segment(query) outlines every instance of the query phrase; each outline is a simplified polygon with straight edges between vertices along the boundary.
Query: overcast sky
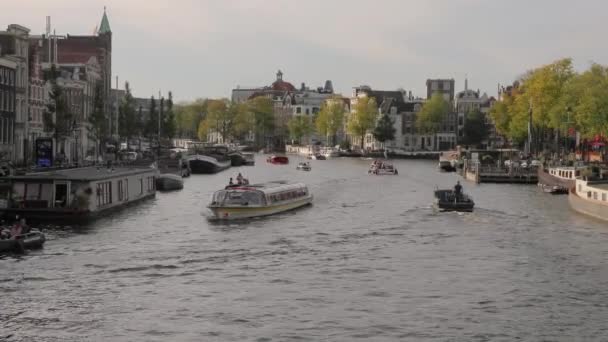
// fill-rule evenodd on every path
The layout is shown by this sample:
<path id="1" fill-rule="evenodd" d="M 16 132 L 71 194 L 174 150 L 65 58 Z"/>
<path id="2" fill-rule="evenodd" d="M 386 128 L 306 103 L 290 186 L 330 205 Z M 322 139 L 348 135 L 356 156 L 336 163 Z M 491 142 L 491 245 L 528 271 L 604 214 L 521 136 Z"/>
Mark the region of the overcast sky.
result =
<path id="1" fill-rule="evenodd" d="M 469 77 L 469 87 L 495 96 L 498 83 L 506 84 L 527 70 L 563 57 L 572 57 L 578 69 L 586 68 L 592 61 L 608 65 L 608 45 L 605 38 L 608 2 L 603 0 L 583 0 L 576 2 L 561 0 L 310 0 L 303 1 L 276 0 L 22 0 L 2 2 L 0 16 L 2 29 L 12 22 L 31 28 L 32 34 L 44 33 L 46 15 L 52 16 L 52 25 L 58 34 L 91 34 L 99 24 L 105 5 L 113 34 L 113 74 L 119 76 L 120 88 L 129 80 L 136 96 L 145 97 L 172 89 L 177 100 L 188 100 L 200 97 L 229 97 L 231 88 L 268 85 L 273 82 L 277 69 L 284 71 L 284 79 L 298 87 L 302 81 L 311 86 L 318 86 L 331 79 L 337 91 L 349 96 L 353 86 L 364 84 L 376 89 L 393 90 L 399 88 L 413 91 L 415 95 L 425 96 L 425 79 L 430 78 L 455 78 L 458 91 L 463 88 L 465 75 Z"/>

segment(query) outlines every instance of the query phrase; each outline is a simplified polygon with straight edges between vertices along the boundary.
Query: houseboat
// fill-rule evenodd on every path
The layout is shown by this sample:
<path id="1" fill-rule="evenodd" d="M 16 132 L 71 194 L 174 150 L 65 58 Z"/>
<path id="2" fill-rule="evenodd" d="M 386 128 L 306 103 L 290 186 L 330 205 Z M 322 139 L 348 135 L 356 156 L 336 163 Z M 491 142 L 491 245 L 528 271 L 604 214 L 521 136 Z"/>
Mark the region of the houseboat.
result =
<path id="1" fill-rule="evenodd" d="M 154 197 L 156 193 L 155 180 L 158 171 L 153 168 L 109 168 L 87 167 L 83 168 L 66 169 L 32 173 L 26 175 L 5 177 L 0 180 L 0 212 L 4 218 L 13 218 L 18 215 L 30 221 L 85 221 L 113 209 L 117 209 L 138 201 Z"/>
<path id="2" fill-rule="evenodd" d="M 340 157 L 340 152 L 338 149 L 329 147 L 331 148 L 326 148 L 321 150 L 321 154 L 325 156 L 327 158 L 335 158 Z"/>
<path id="3" fill-rule="evenodd" d="M 582 177 L 575 180 L 575 186 L 571 188 L 568 197 L 571 208 L 577 212 L 603 220 L 608 221 L 608 180 L 604 179 L 592 180 L 586 177 Z"/>
<path id="4" fill-rule="evenodd" d="M 555 167 L 539 167 L 538 172 L 538 184 L 543 186 L 544 188 L 559 189 L 569 189 L 575 186 L 575 182 L 576 178 L 581 176 L 581 172 L 587 169 L 587 166 L 557 166 Z"/>
<path id="5" fill-rule="evenodd" d="M 298 208 L 310 204 L 313 198 L 305 184 L 301 183 L 289 183 L 282 181 L 276 181 L 267 183 L 242 186 L 229 186 L 214 193 L 211 204 L 207 205 L 214 215 L 213 219 L 226 220 L 243 219 L 270 215 Z"/>
<path id="6" fill-rule="evenodd" d="M 273 164 L 285 165 L 289 163 L 289 161 L 288 157 L 284 156 L 283 156 L 272 155 L 267 158 L 267 162 Z"/>
<path id="7" fill-rule="evenodd" d="M 231 167 L 232 161 L 229 155 L 230 151 L 228 147 L 223 145 L 211 145 L 200 143 L 196 144 L 192 144 L 190 151 L 190 155 L 188 158 L 189 166 L 192 173 L 199 174 L 211 174 L 219 172 Z"/>

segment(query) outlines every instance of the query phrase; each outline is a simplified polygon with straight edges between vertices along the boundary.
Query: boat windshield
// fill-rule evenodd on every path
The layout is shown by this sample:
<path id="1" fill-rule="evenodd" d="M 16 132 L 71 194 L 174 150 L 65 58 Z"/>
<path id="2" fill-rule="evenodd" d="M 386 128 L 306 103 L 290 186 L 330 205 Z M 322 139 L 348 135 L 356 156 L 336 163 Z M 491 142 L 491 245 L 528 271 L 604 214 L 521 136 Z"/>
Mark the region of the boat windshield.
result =
<path id="1" fill-rule="evenodd" d="M 262 193 L 258 191 L 232 191 L 228 190 L 226 191 L 220 191 L 215 194 L 213 200 L 214 204 L 225 205 L 265 205 L 264 197 Z"/>

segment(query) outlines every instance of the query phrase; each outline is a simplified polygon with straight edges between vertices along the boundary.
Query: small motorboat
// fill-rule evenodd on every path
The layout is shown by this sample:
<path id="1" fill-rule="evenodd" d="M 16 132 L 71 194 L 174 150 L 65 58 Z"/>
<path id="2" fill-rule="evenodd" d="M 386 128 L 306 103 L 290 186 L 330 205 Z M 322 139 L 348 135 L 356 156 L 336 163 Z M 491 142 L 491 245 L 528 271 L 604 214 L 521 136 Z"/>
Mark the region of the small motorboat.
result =
<path id="1" fill-rule="evenodd" d="M 398 175 L 398 171 L 392 164 L 385 161 L 381 161 L 375 160 L 371 165 L 369 171 L 368 169 L 368 174 L 373 175 Z"/>
<path id="2" fill-rule="evenodd" d="M 467 195 L 462 193 L 458 194 L 452 189 L 446 190 L 435 190 L 434 194 L 435 198 L 435 205 L 439 210 L 444 211 L 453 211 L 468 212 L 472 212 L 475 204 L 472 198 Z"/>
<path id="3" fill-rule="evenodd" d="M 255 165 L 255 154 L 253 153 L 246 152 L 242 152 L 242 155 L 244 159 L 244 161 L 243 165 L 246 165 L 251 166 Z"/>
<path id="4" fill-rule="evenodd" d="M 32 229 L 30 232 L 20 235 L 15 239 L 4 239 L 0 240 L 0 253 L 11 253 L 9 252 L 22 253 L 27 250 L 31 250 L 38 249 L 42 248 L 46 240 L 45 235 L 38 230 Z"/>
<path id="5" fill-rule="evenodd" d="M 309 163 L 307 162 L 301 162 L 297 165 L 296 169 L 298 170 L 307 171 L 311 171 L 311 167 Z"/>
<path id="6" fill-rule="evenodd" d="M 183 185 L 184 183 L 182 177 L 178 175 L 166 173 L 167 174 L 161 174 L 157 176 L 156 181 L 156 186 L 157 190 L 164 191 L 180 190 L 183 189 Z"/>
<path id="7" fill-rule="evenodd" d="M 562 186 L 556 185 L 552 186 L 546 185 L 542 185 L 542 188 L 543 192 L 552 194 L 556 195 L 561 194 L 568 194 L 569 192 L 568 188 Z"/>
<path id="8" fill-rule="evenodd" d="M 288 157 L 284 156 L 283 156 L 272 155 L 267 158 L 267 162 L 272 164 L 279 165 L 285 165 L 289 163 L 289 161 Z"/>

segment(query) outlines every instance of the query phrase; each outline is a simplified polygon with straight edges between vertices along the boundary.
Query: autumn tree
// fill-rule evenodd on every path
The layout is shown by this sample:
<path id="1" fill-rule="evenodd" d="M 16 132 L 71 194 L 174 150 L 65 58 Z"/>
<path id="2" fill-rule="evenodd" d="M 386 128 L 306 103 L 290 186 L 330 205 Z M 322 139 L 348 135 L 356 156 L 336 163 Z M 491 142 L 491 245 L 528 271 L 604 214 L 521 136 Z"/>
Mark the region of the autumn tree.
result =
<path id="1" fill-rule="evenodd" d="M 345 115 L 344 104 L 342 100 L 338 98 L 334 99 L 329 99 L 323 103 L 315 121 L 315 125 L 316 129 L 319 134 L 327 137 L 327 144 L 333 146 L 336 142 L 336 136 L 338 131 L 343 127 Z"/>
<path id="2" fill-rule="evenodd" d="M 354 112 L 350 114 L 347 126 L 347 129 L 350 134 L 360 139 L 360 148 L 364 149 L 364 139 L 369 130 L 374 127 L 378 111 L 376 101 L 374 98 L 366 97 L 362 97 L 357 100 Z"/>
<path id="3" fill-rule="evenodd" d="M 442 123 L 446 118 L 450 109 L 449 104 L 440 93 L 434 93 L 431 97 L 422 107 L 416 118 L 416 128 L 418 132 L 425 134 L 436 135 L 440 130 Z"/>
<path id="4" fill-rule="evenodd" d="M 310 135 L 314 130 L 311 118 L 308 116 L 302 115 L 298 115 L 291 118 L 288 123 L 288 128 L 291 138 L 296 140 L 297 142 L 302 143 L 302 138 Z"/>
<path id="5" fill-rule="evenodd" d="M 275 126 L 272 100 L 266 97 L 259 96 L 248 101 L 248 110 L 252 113 L 254 124 L 254 131 L 256 138 L 256 142 L 261 143 L 265 146 L 267 135 L 272 133 Z"/>

